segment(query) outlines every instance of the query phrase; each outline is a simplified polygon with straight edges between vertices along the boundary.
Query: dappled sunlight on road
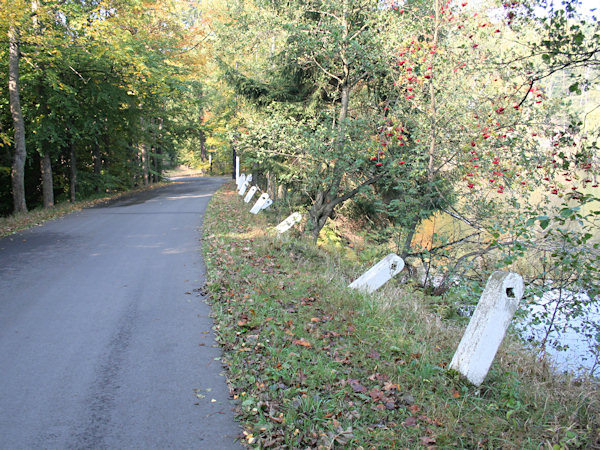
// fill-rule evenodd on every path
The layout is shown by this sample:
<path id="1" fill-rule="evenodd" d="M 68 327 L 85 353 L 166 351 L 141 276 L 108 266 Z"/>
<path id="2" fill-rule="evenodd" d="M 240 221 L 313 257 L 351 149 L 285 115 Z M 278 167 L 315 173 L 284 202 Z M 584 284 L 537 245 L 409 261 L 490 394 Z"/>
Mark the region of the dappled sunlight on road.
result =
<path id="1" fill-rule="evenodd" d="M 160 253 L 163 254 L 170 254 L 168 255 L 175 254 L 179 254 L 186 253 L 192 251 L 197 251 L 197 248 L 167 248 L 169 249 L 165 249 Z"/>
<path id="2" fill-rule="evenodd" d="M 182 195 L 176 196 L 164 197 L 168 200 L 191 199 L 189 198 L 210 198 L 212 194 L 196 194 L 194 195 Z"/>

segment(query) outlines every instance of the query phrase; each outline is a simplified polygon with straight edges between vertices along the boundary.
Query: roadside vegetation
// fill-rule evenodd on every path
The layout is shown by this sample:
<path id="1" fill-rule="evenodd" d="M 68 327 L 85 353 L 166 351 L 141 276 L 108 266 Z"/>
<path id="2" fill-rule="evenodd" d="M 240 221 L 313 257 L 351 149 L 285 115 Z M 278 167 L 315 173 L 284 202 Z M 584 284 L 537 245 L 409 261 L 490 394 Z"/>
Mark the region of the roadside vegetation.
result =
<path id="1" fill-rule="evenodd" d="M 214 62 L 220 96 L 214 98 L 212 119 L 229 116 L 231 144 L 240 158 L 241 172 L 253 174 L 253 182 L 277 204 L 306 214 L 302 232 L 316 242 L 323 235 L 343 241 L 332 230 L 343 216 L 361 240 L 358 260 L 395 251 L 415 274 L 412 280 L 435 298 L 460 297 L 467 312 L 493 270 L 508 270 L 521 274 L 527 287 L 526 299 L 531 313 L 524 328 L 534 331 L 530 343 L 540 354 L 578 348 L 588 375 L 600 372 L 600 274 L 599 197 L 600 97 L 600 24 L 578 1 L 546 2 L 524 0 L 519 2 L 326 0 L 296 1 L 204 1 L 214 21 Z"/>
<path id="2" fill-rule="evenodd" d="M 207 269 L 206 292 L 214 309 L 216 337 L 224 352 L 222 358 L 244 432 L 243 440 L 250 448 L 557 448 L 600 448 L 600 400 L 595 382 L 556 374 L 548 361 L 524 349 L 514 336 L 507 336 L 483 385 L 478 389 L 447 368 L 468 320 L 458 315 L 452 297 L 430 297 L 403 273 L 375 294 L 367 295 L 347 289 L 347 285 L 375 261 L 350 256 L 357 243 L 349 242 L 334 246 L 323 232 L 321 245 L 315 246 L 310 238 L 293 229 L 281 237 L 271 228 L 290 213 L 281 209 L 252 216 L 231 183 L 223 187 L 212 199 L 204 221 L 203 248 Z"/>

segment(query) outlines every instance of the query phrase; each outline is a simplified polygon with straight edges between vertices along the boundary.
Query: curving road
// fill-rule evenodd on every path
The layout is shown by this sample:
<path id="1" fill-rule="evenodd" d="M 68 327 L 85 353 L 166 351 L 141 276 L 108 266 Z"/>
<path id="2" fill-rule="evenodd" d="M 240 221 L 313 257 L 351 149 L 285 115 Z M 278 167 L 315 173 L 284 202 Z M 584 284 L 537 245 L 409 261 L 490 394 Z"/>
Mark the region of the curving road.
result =
<path id="1" fill-rule="evenodd" d="M 0 449 L 225 449 L 242 448 L 235 440 L 241 430 L 234 421 L 225 380 L 220 374 L 219 349 L 215 348 L 209 309 L 198 290 L 204 283 L 204 268 L 199 248 L 204 210 L 214 191 L 227 180 L 223 178 L 190 178 L 170 185 L 123 199 L 107 206 L 84 210 L 0 241 Z"/>

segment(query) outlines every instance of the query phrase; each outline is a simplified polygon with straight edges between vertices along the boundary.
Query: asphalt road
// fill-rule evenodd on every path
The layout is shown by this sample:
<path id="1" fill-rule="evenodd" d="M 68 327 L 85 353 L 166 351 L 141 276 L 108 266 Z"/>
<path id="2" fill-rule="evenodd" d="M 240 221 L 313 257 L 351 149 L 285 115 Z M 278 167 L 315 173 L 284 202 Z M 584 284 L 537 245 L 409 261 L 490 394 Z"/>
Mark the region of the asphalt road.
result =
<path id="1" fill-rule="evenodd" d="M 227 179 L 221 178 L 192 178 L 124 199 L 107 206 L 88 209 L 7 238 L 0 239 L 0 449 L 219 449 L 242 448 L 235 440 L 241 430 L 233 419 L 231 402 L 214 340 L 209 308 L 198 291 L 204 283 L 204 265 L 199 251 L 203 214 L 212 194 Z"/>

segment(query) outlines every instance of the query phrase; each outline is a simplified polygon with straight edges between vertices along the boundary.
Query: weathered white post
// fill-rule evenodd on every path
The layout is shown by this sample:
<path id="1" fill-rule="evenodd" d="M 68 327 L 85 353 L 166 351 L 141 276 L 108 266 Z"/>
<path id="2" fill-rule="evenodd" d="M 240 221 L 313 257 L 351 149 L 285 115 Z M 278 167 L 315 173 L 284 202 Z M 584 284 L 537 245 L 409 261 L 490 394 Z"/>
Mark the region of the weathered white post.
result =
<path id="1" fill-rule="evenodd" d="M 466 377 L 471 383 L 477 386 L 481 385 L 487 374 L 508 327 L 517 309 L 524 292 L 524 284 L 521 276 L 510 272 L 496 271 L 490 276 L 484 291 L 458 347 L 449 367 L 456 370 Z"/>
<path id="2" fill-rule="evenodd" d="M 295 225 L 295 224 L 300 222 L 302 220 L 302 216 L 300 213 L 296 212 L 292 214 L 289 217 L 283 221 L 276 227 L 275 228 L 280 234 L 285 232 Z"/>
<path id="3" fill-rule="evenodd" d="M 239 174 L 240 167 L 240 161 L 239 156 L 236 156 L 235 167 L 236 178 L 236 182 L 238 186 L 238 190 L 240 187 L 239 181 L 240 173 Z"/>
<path id="4" fill-rule="evenodd" d="M 250 188 L 250 189 L 247 193 L 244 199 L 245 204 L 246 203 L 249 203 L 256 192 L 258 188 L 255 186 L 254 186 Z"/>
<path id="5" fill-rule="evenodd" d="M 273 200 L 269 198 L 267 198 L 261 207 L 260 210 L 264 210 L 271 206 L 273 204 Z"/>
<path id="6" fill-rule="evenodd" d="M 361 276 L 350 284 L 348 287 L 351 288 L 363 290 L 369 293 L 373 292 L 383 285 L 404 268 L 404 260 L 392 252 L 384 258 Z"/>
<path id="7" fill-rule="evenodd" d="M 251 213 L 256 214 L 261 210 L 264 204 L 269 197 L 268 193 L 263 193 L 256 202 L 250 211 Z"/>
<path id="8" fill-rule="evenodd" d="M 239 191 L 239 195 L 245 196 L 246 191 L 250 185 L 250 182 L 247 178 L 246 180 L 242 185 Z"/>
<path id="9" fill-rule="evenodd" d="M 244 174 L 240 174 L 236 181 L 237 189 L 239 191 L 246 180 L 246 175 Z"/>
<path id="10" fill-rule="evenodd" d="M 243 196 L 248 188 L 249 187 L 251 186 L 252 178 L 252 174 L 247 175 L 249 176 L 245 176 L 245 180 L 241 185 L 239 189 L 239 194 Z"/>

